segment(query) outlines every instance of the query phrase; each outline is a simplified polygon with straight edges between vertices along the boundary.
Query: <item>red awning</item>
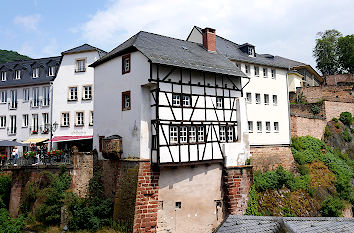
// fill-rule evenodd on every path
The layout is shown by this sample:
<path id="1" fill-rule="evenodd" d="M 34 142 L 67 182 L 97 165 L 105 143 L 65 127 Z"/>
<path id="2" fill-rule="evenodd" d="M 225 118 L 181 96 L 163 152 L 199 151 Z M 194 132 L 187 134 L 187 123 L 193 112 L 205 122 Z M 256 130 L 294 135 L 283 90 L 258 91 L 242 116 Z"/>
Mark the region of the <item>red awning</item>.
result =
<path id="1" fill-rule="evenodd" d="M 92 139 L 93 138 L 92 134 L 90 137 L 90 135 L 88 136 L 57 136 L 53 137 L 52 141 L 55 142 L 74 141 L 75 140 Z"/>

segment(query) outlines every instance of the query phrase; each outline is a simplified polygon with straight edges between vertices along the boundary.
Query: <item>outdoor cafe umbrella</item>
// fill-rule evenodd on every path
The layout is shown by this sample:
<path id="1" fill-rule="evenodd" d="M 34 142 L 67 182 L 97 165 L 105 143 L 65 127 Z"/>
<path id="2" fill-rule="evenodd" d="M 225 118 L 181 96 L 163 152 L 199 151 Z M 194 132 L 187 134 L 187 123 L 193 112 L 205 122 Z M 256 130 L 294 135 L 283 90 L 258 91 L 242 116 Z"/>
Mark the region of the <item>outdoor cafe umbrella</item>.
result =
<path id="1" fill-rule="evenodd" d="M 19 146 L 26 146 L 27 144 L 20 143 L 15 141 L 5 140 L 0 140 L 0 146 L 4 147 L 8 147 L 12 146 L 10 147 Z"/>

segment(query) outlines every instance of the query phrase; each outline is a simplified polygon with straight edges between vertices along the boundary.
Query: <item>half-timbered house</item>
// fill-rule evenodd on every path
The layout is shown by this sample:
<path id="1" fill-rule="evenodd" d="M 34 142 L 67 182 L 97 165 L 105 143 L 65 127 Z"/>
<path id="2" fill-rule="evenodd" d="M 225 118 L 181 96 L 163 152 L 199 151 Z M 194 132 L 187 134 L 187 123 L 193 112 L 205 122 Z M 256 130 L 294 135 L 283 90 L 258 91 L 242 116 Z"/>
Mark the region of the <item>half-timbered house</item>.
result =
<path id="1" fill-rule="evenodd" d="M 105 56 L 91 65 L 95 68 L 94 73 L 95 96 L 94 105 L 95 112 L 94 125 L 94 147 L 98 152 L 100 158 L 107 158 L 102 144 L 105 138 L 116 135 L 122 138 L 122 152 L 120 157 L 123 162 L 133 158 L 138 161 L 148 161 L 153 172 L 159 170 L 158 191 L 159 210 L 157 229 L 179 232 L 191 232 L 191 225 L 197 231 L 209 230 L 223 219 L 222 168 L 245 164 L 249 154 L 246 107 L 243 96 L 243 78 L 248 82 L 249 78 L 237 67 L 223 55 L 218 53 L 215 48 L 215 30 L 206 27 L 204 43 L 200 44 L 145 32 L 138 33 L 114 49 Z"/>

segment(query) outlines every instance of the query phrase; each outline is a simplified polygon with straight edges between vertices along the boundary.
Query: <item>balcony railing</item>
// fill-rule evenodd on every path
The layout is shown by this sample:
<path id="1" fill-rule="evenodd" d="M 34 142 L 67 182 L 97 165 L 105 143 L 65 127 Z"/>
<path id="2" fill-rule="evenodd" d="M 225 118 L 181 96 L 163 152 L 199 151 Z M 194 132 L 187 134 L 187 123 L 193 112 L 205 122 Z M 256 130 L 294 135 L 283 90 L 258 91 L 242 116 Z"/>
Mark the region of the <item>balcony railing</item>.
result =
<path id="1" fill-rule="evenodd" d="M 45 165 L 55 165 L 68 164 L 72 164 L 72 159 L 70 151 L 63 151 L 59 153 L 48 153 L 44 150 L 37 151 L 35 157 L 31 157 L 27 158 L 24 156 L 20 156 L 16 162 L 16 165 L 14 159 L 12 156 L 4 158 L 0 158 L 0 167 L 8 167 L 10 168 L 16 166 L 24 166 Z"/>
<path id="2" fill-rule="evenodd" d="M 30 134 L 35 135 L 39 133 L 40 131 L 39 130 L 39 126 L 35 126 L 34 128 L 34 126 L 30 126 L 29 128 Z"/>
<path id="3" fill-rule="evenodd" d="M 18 102 L 16 101 L 12 102 L 9 102 L 8 105 L 9 110 L 16 110 L 18 105 Z"/>
<path id="4" fill-rule="evenodd" d="M 17 131 L 17 127 L 7 127 L 7 133 L 9 136 L 14 135 L 16 135 Z"/>
<path id="5" fill-rule="evenodd" d="M 48 134 L 50 130 L 50 124 L 46 124 L 41 126 L 40 125 L 40 130 L 41 134 Z"/>

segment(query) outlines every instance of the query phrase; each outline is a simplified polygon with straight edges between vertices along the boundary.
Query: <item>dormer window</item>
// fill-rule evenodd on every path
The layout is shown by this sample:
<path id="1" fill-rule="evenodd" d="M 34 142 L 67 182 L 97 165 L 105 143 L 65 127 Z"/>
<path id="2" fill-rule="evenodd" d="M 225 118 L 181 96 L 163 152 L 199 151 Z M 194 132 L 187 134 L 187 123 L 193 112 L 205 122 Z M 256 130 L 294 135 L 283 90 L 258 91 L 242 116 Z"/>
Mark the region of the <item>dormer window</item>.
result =
<path id="1" fill-rule="evenodd" d="M 7 77 L 6 75 L 7 75 L 6 71 L 2 71 L 1 74 L 1 81 L 6 81 Z"/>
<path id="2" fill-rule="evenodd" d="M 39 76 L 39 68 L 34 68 L 32 71 L 32 78 L 38 78 Z"/>
<path id="3" fill-rule="evenodd" d="M 252 47 L 248 47 L 248 55 L 250 56 L 254 56 L 254 48 Z"/>
<path id="4" fill-rule="evenodd" d="M 130 54 L 128 54 L 123 56 L 122 57 L 122 74 L 125 74 L 130 72 L 130 68 L 131 64 L 130 59 Z"/>
<path id="5" fill-rule="evenodd" d="M 49 66 L 48 69 L 48 76 L 54 76 L 55 74 L 55 66 Z"/>
<path id="6" fill-rule="evenodd" d="M 15 73 L 15 79 L 17 80 L 21 79 L 21 70 L 16 70 Z"/>

